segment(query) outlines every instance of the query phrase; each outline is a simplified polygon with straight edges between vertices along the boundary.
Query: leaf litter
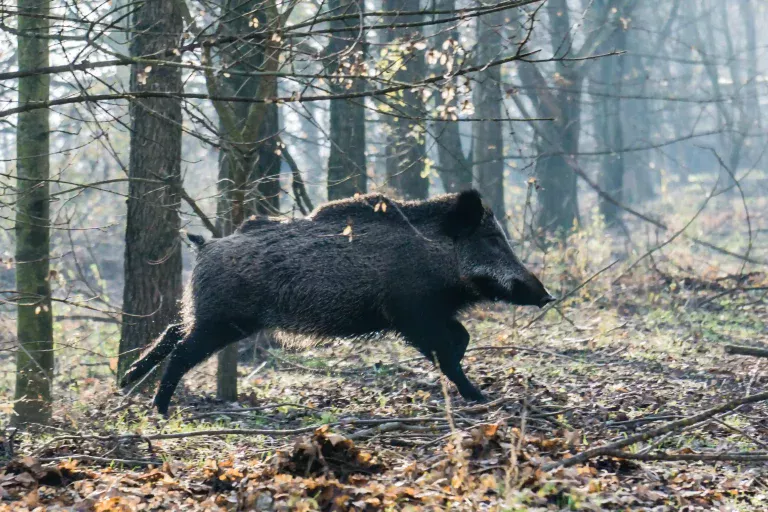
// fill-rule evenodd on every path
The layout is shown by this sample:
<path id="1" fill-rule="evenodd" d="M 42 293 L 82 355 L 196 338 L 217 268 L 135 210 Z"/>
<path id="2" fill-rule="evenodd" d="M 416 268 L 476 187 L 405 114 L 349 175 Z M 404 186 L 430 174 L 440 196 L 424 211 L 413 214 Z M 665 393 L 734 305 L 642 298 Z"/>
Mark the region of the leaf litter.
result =
<path id="1" fill-rule="evenodd" d="M 55 428 L 19 435 L 0 478 L 0 510 L 555 510 L 764 510 L 768 508 L 768 468 L 765 462 L 632 460 L 606 455 L 572 467 L 543 468 L 583 452 L 761 390 L 766 382 L 763 360 L 725 354 L 722 344 L 756 342 L 765 331 L 766 307 L 745 292 L 722 293 L 737 286 L 761 286 L 766 277 L 755 272 L 733 277 L 727 274 L 707 280 L 643 271 L 613 279 L 607 276 L 524 329 L 531 319 L 505 307 L 489 307 L 470 313 L 464 320 L 474 340 L 464 360 L 469 373 L 491 400 L 488 404 L 466 404 L 414 350 L 391 340 L 347 341 L 292 350 L 263 350 L 252 364 L 242 364 L 243 375 L 259 370 L 243 383 L 238 405 L 212 400 L 213 362 L 196 369 L 179 394 L 175 414 L 166 420 L 148 412 L 147 397 L 121 397 L 113 388 L 100 391 L 101 401 L 80 411 L 60 405 Z M 747 453 L 759 456 L 768 452 L 768 408 L 761 402 L 739 406 L 735 411 L 626 448 L 629 455 Z M 723 293 L 699 309 L 685 305 Z M 224 433 L 183 437 L 200 430 Z M 175 439 L 156 438 L 166 434 L 181 434 Z"/>

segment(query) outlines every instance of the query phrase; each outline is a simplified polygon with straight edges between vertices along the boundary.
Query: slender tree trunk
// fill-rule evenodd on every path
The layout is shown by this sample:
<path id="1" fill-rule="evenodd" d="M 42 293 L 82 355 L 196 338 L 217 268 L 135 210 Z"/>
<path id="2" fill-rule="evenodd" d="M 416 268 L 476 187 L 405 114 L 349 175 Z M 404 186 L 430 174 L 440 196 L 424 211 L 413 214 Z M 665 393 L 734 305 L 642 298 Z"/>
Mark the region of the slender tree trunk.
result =
<path id="1" fill-rule="evenodd" d="M 130 180 L 125 241 L 123 318 L 118 367 L 118 380 L 139 354 L 139 350 L 161 333 L 167 326 L 178 318 L 180 297 L 182 292 L 179 200 L 182 124 L 181 100 L 174 98 L 152 98 L 131 101 L 131 137 L 129 167 Z M 133 17 L 134 37 L 131 44 L 131 54 L 137 57 L 162 51 L 177 46 L 182 28 L 182 18 L 176 3 L 159 0 L 148 0 L 136 8 Z M 175 93 L 183 90 L 179 68 L 134 63 L 131 76 L 131 91 L 158 91 Z M 158 186 L 157 180 L 165 181 L 168 185 Z"/>
<path id="2" fill-rule="evenodd" d="M 234 193 L 232 178 L 234 174 L 232 168 L 236 163 L 232 162 L 232 155 L 225 151 L 221 151 L 219 157 L 219 164 L 218 187 L 220 196 L 217 206 L 217 225 L 223 237 L 232 234 L 237 226 L 244 221 L 242 204 L 237 208 L 235 202 L 236 197 L 242 198 L 242 196 Z M 237 400 L 237 375 L 239 343 L 235 343 L 226 347 L 217 354 L 217 367 L 216 380 L 217 398 L 227 401 L 233 402 Z"/>
<path id="3" fill-rule="evenodd" d="M 386 117 L 387 126 L 386 159 L 387 184 L 407 199 L 426 199 L 429 191 L 429 181 L 425 166 L 426 158 L 425 139 L 426 135 L 424 105 L 419 91 L 407 90 L 399 94 L 389 95 L 385 101 L 392 114 Z M 423 51 L 412 48 L 404 50 L 406 42 L 417 42 L 423 39 L 421 28 L 416 28 L 388 30 L 384 31 L 384 43 L 391 43 L 388 48 L 389 64 L 393 72 L 394 79 L 400 82 L 413 83 L 425 75 L 426 66 Z M 414 10 L 414 0 L 383 0 L 382 7 L 386 12 Z M 419 15 L 405 17 L 389 17 L 388 23 L 418 22 L 422 19 Z"/>
<path id="4" fill-rule="evenodd" d="M 625 56 L 619 55 L 601 59 L 597 66 L 597 90 L 606 93 L 604 98 L 598 98 L 596 110 L 596 121 L 603 146 L 609 152 L 602 157 L 599 176 L 600 188 L 616 200 L 623 203 L 623 190 L 625 169 L 624 154 L 622 150 L 624 146 L 623 106 L 621 97 L 623 88 L 625 68 Z M 607 225 L 611 226 L 620 221 L 621 209 L 614 203 L 601 196 L 599 196 L 599 209 Z M 603 51 L 625 51 L 627 44 L 627 32 L 619 26 L 603 47 Z M 601 0 L 597 2 L 596 7 L 605 9 L 612 5 Z"/>
<path id="5" fill-rule="evenodd" d="M 320 116 L 321 111 L 318 106 L 318 102 L 308 102 L 301 107 L 304 111 L 300 119 L 304 140 L 302 145 L 306 164 L 306 178 L 307 190 L 314 205 L 324 203 L 327 198 L 327 187 L 320 184 L 327 184 L 327 177 L 324 163 L 319 150 L 323 140 L 324 136 L 318 126 L 321 121 Z"/>
<path id="6" fill-rule="evenodd" d="M 46 108 L 19 114 L 17 128 L 17 185 L 18 197 L 15 228 L 16 234 L 16 288 L 20 296 L 17 312 L 17 336 L 18 340 L 14 419 L 17 424 L 37 423 L 46 424 L 50 418 L 51 410 L 53 369 L 54 365 L 51 298 L 51 289 L 49 277 L 49 175 L 49 112 Z M 20 34 L 36 33 L 42 36 L 49 34 L 50 0 L 18 0 L 18 10 L 30 16 L 19 16 L 18 27 Z M 20 71 L 49 66 L 48 39 L 18 35 L 18 66 Z M 18 79 L 18 105 L 49 100 L 50 75 L 41 74 Z"/>
<path id="7" fill-rule="evenodd" d="M 464 154 L 458 122 L 450 121 L 436 121 L 433 128 L 438 157 L 438 171 L 446 192 L 453 192 L 471 188 L 473 180 L 472 164 Z M 450 30 L 445 30 L 441 27 L 435 36 L 435 48 L 442 49 L 445 42 L 449 39 L 459 41 L 458 31 L 455 26 Z M 455 0 L 437 0 L 435 4 L 436 10 L 446 12 L 455 11 Z M 451 114 L 450 109 L 457 109 L 457 103 L 455 98 L 442 104 L 446 109 L 444 114 L 447 118 Z M 437 64 L 438 72 L 446 72 L 445 66 Z M 449 14 L 438 15 L 438 19 L 452 16 Z M 436 101 L 440 101 L 437 95 L 433 95 Z"/>
<path id="8" fill-rule="evenodd" d="M 651 141 L 651 127 L 660 125 L 659 121 L 654 119 L 650 114 L 651 100 L 643 99 L 630 99 L 625 101 L 623 126 L 626 131 L 625 145 L 632 146 L 647 144 Z M 626 177 L 623 183 L 623 198 L 630 203 L 638 203 L 652 198 L 655 193 L 652 173 L 656 172 L 649 168 L 645 160 L 638 158 L 630 158 L 629 161 L 624 162 Z M 626 55 L 629 70 L 628 74 L 632 85 L 632 91 L 641 98 L 647 95 L 647 85 L 648 81 L 645 76 L 645 67 L 642 57 Z M 639 41 L 633 47 L 638 49 Z M 633 94 L 627 91 L 628 96 Z"/>
<path id="9" fill-rule="evenodd" d="M 478 189 L 483 195 L 485 200 L 499 219 L 506 219 L 506 210 L 504 200 L 504 190 L 503 127 L 501 122 L 492 120 L 501 118 L 502 114 L 501 68 L 497 65 L 486 69 L 476 75 L 473 91 L 473 100 L 476 118 L 485 120 L 473 123 L 473 146 L 474 172 Z M 476 30 L 477 44 L 477 64 L 493 61 L 502 45 L 501 31 L 504 26 L 489 25 L 494 19 L 478 18 Z"/>
<path id="10" fill-rule="evenodd" d="M 539 98 L 537 103 L 546 115 L 555 118 L 551 128 L 538 138 L 537 149 L 542 156 L 536 162 L 535 173 L 539 180 L 539 208 L 538 225 L 546 231 L 569 230 L 579 222 L 577 187 L 577 178 L 566 159 L 578 152 L 581 123 L 581 92 L 583 77 L 574 63 L 559 61 L 555 63 L 556 76 L 559 80 L 557 86 L 560 90 L 545 101 Z M 552 37 L 559 56 L 570 49 L 572 45 L 569 11 L 566 0 L 551 0 L 546 4 Z M 537 87 L 547 87 L 540 79 L 529 80 L 535 93 Z M 521 79 L 534 71 L 531 66 L 523 65 L 521 69 Z M 541 91 L 539 95 L 544 95 L 547 91 Z"/>
<path id="11" fill-rule="evenodd" d="M 349 197 L 357 193 L 365 193 L 367 189 L 365 109 L 363 99 L 330 100 L 330 153 L 328 161 L 327 191 L 329 200 Z M 362 64 L 365 60 L 365 40 L 357 40 L 359 34 L 357 30 L 335 34 L 326 51 L 336 62 L 330 67 L 332 72 L 344 70 L 353 75 L 362 74 Z M 331 21 L 332 28 L 359 27 L 360 19 L 359 14 L 365 10 L 365 0 L 329 0 L 328 5 L 333 15 L 352 14 L 353 18 Z M 331 91 L 335 94 L 346 92 L 360 92 L 364 89 L 365 81 L 359 79 L 339 80 L 331 80 Z M 343 67 L 344 62 L 350 67 Z"/>
<path id="12" fill-rule="evenodd" d="M 744 0 L 738 3 L 741 13 L 742 19 L 744 26 L 744 34 L 746 41 L 746 74 L 744 88 L 747 97 L 745 101 L 745 113 L 749 112 L 751 115 L 744 124 L 747 131 L 753 131 L 759 134 L 762 126 L 761 110 L 760 101 L 761 97 L 758 90 L 757 83 L 757 78 L 759 75 L 759 66 L 757 53 L 756 16 L 752 0 Z"/>
<path id="13" fill-rule="evenodd" d="M 228 105 L 230 117 L 220 122 L 220 133 L 223 151 L 219 161 L 219 189 L 221 198 L 218 204 L 219 223 L 223 235 L 231 234 L 248 216 L 255 214 L 273 214 L 279 211 L 280 184 L 279 177 L 281 159 L 278 153 L 277 138 L 279 131 L 279 114 L 276 103 L 265 105 L 262 121 L 254 128 L 248 122 L 254 112 L 251 104 L 243 102 Z M 223 7 L 221 30 L 223 34 L 234 36 L 247 33 L 254 17 L 258 19 L 260 26 L 267 27 L 272 21 L 262 0 L 228 0 Z M 264 47 L 255 42 L 229 47 L 218 56 L 220 65 L 224 68 L 245 72 L 263 69 L 267 65 Z M 227 95 L 247 97 L 272 96 L 277 92 L 275 80 L 239 74 L 216 77 L 218 87 L 225 90 Z M 233 343 L 218 353 L 217 372 L 217 398 L 232 402 L 237 400 L 237 375 L 239 343 Z M 262 80 L 270 80 L 266 88 L 262 87 Z"/>

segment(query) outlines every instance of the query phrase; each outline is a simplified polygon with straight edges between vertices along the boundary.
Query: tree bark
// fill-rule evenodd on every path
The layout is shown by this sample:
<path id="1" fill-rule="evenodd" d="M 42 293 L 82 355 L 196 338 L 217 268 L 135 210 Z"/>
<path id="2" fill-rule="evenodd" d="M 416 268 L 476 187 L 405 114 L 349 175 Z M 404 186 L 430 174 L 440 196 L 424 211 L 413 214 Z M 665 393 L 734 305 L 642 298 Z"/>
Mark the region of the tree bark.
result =
<path id="1" fill-rule="evenodd" d="M 410 90 L 387 96 L 385 100 L 386 106 L 392 112 L 385 117 L 387 138 L 386 145 L 386 172 L 388 185 L 405 199 L 426 199 L 429 191 L 429 181 L 425 165 L 426 161 L 424 107 L 420 91 Z M 425 75 L 426 66 L 423 52 L 412 47 L 405 49 L 407 43 L 420 41 L 423 37 L 420 27 L 407 29 L 393 29 L 384 31 L 384 42 L 388 51 L 388 61 L 394 80 L 405 83 L 414 83 Z M 383 0 L 382 5 L 383 10 L 388 12 L 413 10 L 413 0 Z M 387 18 L 387 23 L 418 22 L 422 16 L 410 16 L 406 18 L 396 16 Z"/>
<path id="2" fill-rule="evenodd" d="M 476 74 L 473 91 L 473 100 L 476 118 L 484 120 L 473 123 L 473 147 L 474 173 L 478 189 L 499 220 L 506 219 L 506 210 L 504 202 L 504 188 L 503 127 L 500 122 L 491 120 L 501 118 L 503 97 L 501 87 L 501 66 L 493 66 Z M 502 46 L 501 26 L 488 25 L 494 19 L 478 18 L 476 30 L 477 65 L 493 61 Z"/>
<path id="3" fill-rule="evenodd" d="M 365 193 L 367 189 L 367 176 L 365 147 L 366 135 L 364 99 L 330 100 L 330 153 L 328 161 L 327 192 L 329 200 L 339 199 L 352 196 L 356 193 Z M 362 74 L 361 64 L 365 61 L 365 40 L 358 40 L 359 30 L 335 34 L 325 52 L 333 59 L 334 64 L 330 66 L 330 72 L 335 73 L 346 69 L 349 74 Z M 329 0 L 328 5 L 333 15 L 350 14 L 357 15 L 365 10 L 364 0 Z M 363 92 L 365 81 L 358 79 L 330 79 L 332 94 L 340 94 L 344 92 Z M 330 23 L 333 28 L 360 27 L 360 17 L 356 16 L 349 19 L 337 20 Z M 350 67 L 343 67 L 342 63 L 347 63 Z"/>
<path id="4" fill-rule="evenodd" d="M 567 0 L 550 0 L 545 4 L 549 22 L 555 60 L 553 77 L 554 87 L 550 87 L 540 70 L 531 64 L 521 63 L 518 68 L 521 81 L 540 117 L 551 117 L 554 121 L 546 125 L 534 125 L 537 152 L 541 155 L 536 162 L 535 172 L 539 186 L 539 209 L 537 223 L 543 231 L 564 233 L 579 224 L 579 214 L 577 188 L 577 174 L 572 166 L 578 153 L 581 123 L 581 97 L 586 66 L 591 62 L 589 58 L 615 30 L 618 22 L 619 3 L 628 12 L 635 6 L 637 0 L 612 0 L 607 8 L 601 11 L 586 32 L 586 37 L 580 49 L 575 52 L 571 30 L 571 25 Z"/>
<path id="5" fill-rule="evenodd" d="M 118 366 L 118 380 L 137 357 L 140 349 L 163 331 L 167 325 L 177 319 L 182 290 L 181 277 L 182 264 L 179 237 L 180 224 L 178 187 L 181 181 L 180 169 L 182 126 L 181 99 L 153 98 L 132 101 L 130 106 L 131 130 L 129 173 L 130 178 L 125 239 L 123 318 Z M 148 0 L 136 8 L 133 17 L 134 36 L 131 45 L 131 54 L 136 57 L 161 51 L 177 46 L 182 28 L 182 18 L 176 3 L 159 0 Z M 178 68 L 134 63 L 131 70 L 131 91 L 182 92 L 181 75 Z M 164 180 L 168 185 L 162 186 L 142 180 Z"/>
<path id="6" fill-rule="evenodd" d="M 49 190 L 49 110 L 41 109 L 19 114 L 17 128 L 17 185 L 18 197 L 15 227 L 16 239 L 16 288 L 19 294 L 17 314 L 17 336 L 18 340 L 14 419 L 15 424 L 48 423 L 51 414 L 52 382 L 54 365 L 49 254 L 50 245 Z M 18 9 L 30 15 L 18 17 L 19 34 L 34 33 L 46 36 L 49 32 L 50 0 L 19 0 Z M 49 66 L 48 39 L 18 35 L 18 66 L 21 71 Z M 18 79 L 18 105 L 49 100 L 50 75 L 41 74 Z"/>
<path id="7" fill-rule="evenodd" d="M 623 152 L 624 142 L 623 104 L 621 97 L 623 88 L 625 68 L 625 56 L 617 55 L 600 59 L 596 67 L 597 83 L 593 83 L 593 89 L 605 93 L 604 97 L 598 99 L 595 110 L 597 129 L 603 147 L 606 151 L 601 160 L 599 175 L 600 188 L 618 202 L 623 203 L 625 165 Z M 621 221 L 621 209 L 614 203 L 600 195 L 599 200 L 599 211 L 604 218 L 607 226 L 612 226 Z M 618 27 L 603 45 L 601 53 L 613 51 L 625 51 L 627 44 L 627 32 L 622 27 Z M 596 9 L 610 9 L 607 0 L 598 0 L 595 5 Z"/>
<path id="8" fill-rule="evenodd" d="M 274 214 L 278 212 L 280 192 L 279 175 L 281 160 L 278 152 L 279 112 L 275 103 L 257 106 L 243 102 L 219 106 L 221 145 L 223 149 L 219 161 L 219 183 L 218 224 L 224 236 L 230 234 L 248 217 L 255 214 Z M 248 32 L 255 16 L 262 28 L 275 25 L 276 11 L 261 0 L 228 0 L 223 4 L 220 30 L 224 35 L 235 36 Z M 276 66 L 277 54 L 268 56 L 265 43 L 253 42 L 227 47 L 217 57 L 222 68 L 245 72 Z M 233 74 L 229 76 L 208 77 L 209 85 L 224 90 L 226 95 L 248 97 L 270 97 L 276 94 L 276 79 Z M 238 343 L 234 343 L 219 351 L 217 365 L 217 398 L 232 402 L 237 400 Z"/>
<path id="9" fill-rule="evenodd" d="M 446 192 L 454 192 L 471 188 L 473 180 L 472 164 L 464 154 L 458 122 L 448 121 L 435 121 L 433 137 L 434 137 L 438 155 L 438 171 Z M 435 36 L 435 48 L 442 49 L 445 42 L 449 39 L 459 41 L 458 31 L 455 25 L 449 31 L 440 28 Z M 455 0 L 437 0 L 435 6 L 437 11 L 451 12 L 455 10 Z M 444 103 L 446 110 L 458 108 L 455 98 Z M 451 16 L 449 13 L 445 15 L 438 15 L 438 19 Z M 446 69 L 439 69 L 444 73 Z M 437 95 L 433 95 L 437 100 Z"/>
<path id="10" fill-rule="evenodd" d="M 537 149 L 542 156 L 536 162 L 535 173 L 539 181 L 539 206 L 538 225 L 546 231 L 554 232 L 560 230 L 566 231 L 574 227 L 579 221 L 577 189 L 577 177 L 568 164 L 566 157 L 578 151 L 581 124 L 581 90 L 583 78 L 575 64 L 560 60 L 555 63 L 556 78 L 560 81 L 557 85 L 560 90 L 545 101 L 540 97 L 536 100 L 543 114 L 554 118 L 551 130 L 537 138 Z M 546 4 L 553 42 L 560 56 L 572 46 L 569 11 L 566 0 L 552 0 Z M 534 71 L 530 65 L 522 65 L 521 70 L 521 79 Z M 541 80 L 527 80 L 535 89 L 548 86 Z M 539 97 L 547 92 L 539 90 Z"/>

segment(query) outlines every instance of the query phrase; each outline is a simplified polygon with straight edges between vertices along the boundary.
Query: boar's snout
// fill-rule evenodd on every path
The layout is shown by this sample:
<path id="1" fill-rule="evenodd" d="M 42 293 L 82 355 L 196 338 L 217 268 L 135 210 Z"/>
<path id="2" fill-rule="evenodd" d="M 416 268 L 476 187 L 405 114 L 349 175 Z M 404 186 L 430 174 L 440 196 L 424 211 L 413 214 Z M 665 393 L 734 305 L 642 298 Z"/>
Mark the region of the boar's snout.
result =
<path id="1" fill-rule="evenodd" d="M 513 287 L 513 295 L 515 295 L 513 302 L 519 305 L 526 305 L 537 306 L 541 308 L 556 300 L 533 273 L 525 268 L 523 276 Z"/>
<path id="2" fill-rule="evenodd" d="M 558 299 L 557 298 L 548 293 L 540 300 L 538 306 L 541 308 L 545 307 L 548 303 L 554 302 Z"/>

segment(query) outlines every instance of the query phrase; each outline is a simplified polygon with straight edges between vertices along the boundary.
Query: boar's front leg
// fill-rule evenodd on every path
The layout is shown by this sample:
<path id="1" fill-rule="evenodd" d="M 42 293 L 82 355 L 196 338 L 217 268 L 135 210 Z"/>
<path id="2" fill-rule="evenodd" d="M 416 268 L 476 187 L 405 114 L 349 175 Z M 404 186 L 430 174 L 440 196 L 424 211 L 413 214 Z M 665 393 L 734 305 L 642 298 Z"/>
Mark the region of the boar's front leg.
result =
<path id="1" fill-rule="evenodd" d="M 440 322 L 432 322 L 422 319 L 401 330 L 405 338 L 419 349 L 429 360 L 434 362 L 435 356 L 441 370 L 451 382 L 455 384 L 461 396 L 467 400 L 482 402 L 487 401 L 483 394 L 468 379 L 461 366 L 461 362 L 469 342 L 470 336 L 461 323 L 454 319 Z"/>

